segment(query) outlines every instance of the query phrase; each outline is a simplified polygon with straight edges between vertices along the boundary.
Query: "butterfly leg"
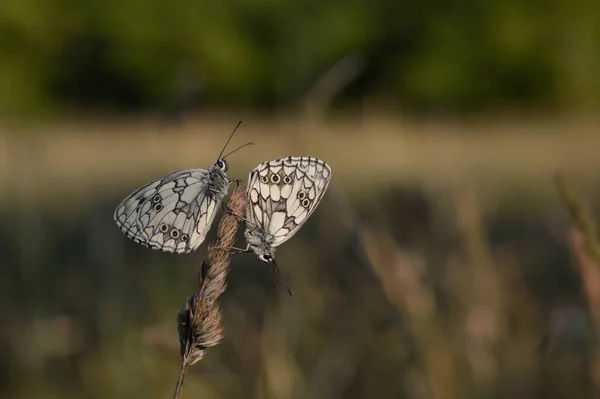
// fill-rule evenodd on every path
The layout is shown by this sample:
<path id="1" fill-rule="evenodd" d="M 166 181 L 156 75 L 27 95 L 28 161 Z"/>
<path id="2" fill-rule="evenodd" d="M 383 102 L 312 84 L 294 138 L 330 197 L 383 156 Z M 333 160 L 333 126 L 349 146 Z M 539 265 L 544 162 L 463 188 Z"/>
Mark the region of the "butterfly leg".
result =
<path id="1" fill-rule="evenodd" d="M 238 178 L 233 178 L 229 180 L 229 184 L 234 183 L 235 183 L 237 188 L 239 188 L 241 184 L 242 180 Z"/>
<path id="2" fill-rule="evenodd" d="M 242 253 L 248 253 L 253 251 L 249 248 L 248 247 L 245 249 L 234 247 L 216 246 L 211 248 L 218 249 L 226 249 L 230 251 L 230 255 Z"/>
<path id="3" fill-rule="evenodd" d="M 223 203 L 222 204 L 223 211 L 234 216 L 239 219 L 245 222 L 246 223 L 250 223 L 247 219 L 242 216 L 235 213 L 227 204 Z"/>

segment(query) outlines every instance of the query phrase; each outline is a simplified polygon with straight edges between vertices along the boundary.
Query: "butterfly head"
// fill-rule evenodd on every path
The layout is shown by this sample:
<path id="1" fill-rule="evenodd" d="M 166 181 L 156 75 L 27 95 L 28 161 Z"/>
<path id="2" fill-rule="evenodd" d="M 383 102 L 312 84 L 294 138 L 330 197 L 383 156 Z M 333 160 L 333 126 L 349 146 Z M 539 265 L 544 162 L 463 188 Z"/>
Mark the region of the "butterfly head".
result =
<path id="1" fill-rule="evenodd" d="M 256 245 L 250 245 L 250 247 L 260 260 L 267 263 L 274 263 L 274 249 L 267 243 L 262 240 Z"/>
<path id="2" fill-rule="evenodd" d="M 219 160 L 215 161 L 214 166 L 219 169 L 223 172 L 225 173 L 228 169 L 228 165 L 225 159 L 217 159 Z"/>
<path id="3" fill-rule="evenodd" d="M 260 260 L 264 262 L 269 263 L 273 262 L 274 259 L 272 255 L 268 253 L 265 253 L 258 256 Z"/>
<path id="4" fill-rule="evenodd" d="M 253 226 L 246 229 L 245 235 L 248 246 L 257 256 L 260 260 L 267 263 L 271 263 L 274 261 L 275 249 L 270 242 L 266 237 L 265 232 L 263 228 L 258 226 Z"/>

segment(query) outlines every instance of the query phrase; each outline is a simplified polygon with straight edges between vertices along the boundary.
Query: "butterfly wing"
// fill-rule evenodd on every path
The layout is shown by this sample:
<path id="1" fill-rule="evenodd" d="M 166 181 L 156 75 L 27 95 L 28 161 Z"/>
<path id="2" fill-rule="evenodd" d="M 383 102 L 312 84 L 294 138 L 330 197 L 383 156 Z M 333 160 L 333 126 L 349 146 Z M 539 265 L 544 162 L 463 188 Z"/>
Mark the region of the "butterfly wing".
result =
<path id="1" fill-rule="evenodd" d="M 216 198 L 208 188 L 210 183 L 208 170 L 202 169 L 190 169 L 176 172 L 153 181 L 132 193 L 119 204 L 114 213 L 114 218 L 118 226 L 128 237 L 141 244 L 150 248 L 167 252 L 182 253 L 188 253 L 193 251 L 203 242 L 215 216 L 217 208 L 222 197 Z"/>
<path id="2" fill-rule="evenodd" d="M 314 211 L 320 202 L 326 190 L 331 179 L 331 169 L 324 161 L 311 157 L 289 157 L 262 163 L 252 170 L 249 177 L 247 216 L 250 222 L 261 228 L 265 232 L 267 240 L 273 248 L 288 240 L 296 233 Z"/>

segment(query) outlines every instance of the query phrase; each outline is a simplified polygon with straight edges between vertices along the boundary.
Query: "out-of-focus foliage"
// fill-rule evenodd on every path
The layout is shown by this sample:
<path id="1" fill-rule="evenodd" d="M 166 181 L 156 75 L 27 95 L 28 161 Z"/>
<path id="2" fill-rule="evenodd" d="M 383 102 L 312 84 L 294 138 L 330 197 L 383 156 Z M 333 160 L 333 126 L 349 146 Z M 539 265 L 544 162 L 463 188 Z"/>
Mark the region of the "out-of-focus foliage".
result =
<path id="1" fill-rule="evenodd" d="M 295 296 L 272 287 L 271 270 L 251 255 L 236 255 L 221 302 L 226 337 L 189 371 L 182 397 L 240 398 L 587 398 L 600 391 L 599 327 L 600 323 L 600 268 L 586 253 L 580 234 L 570 224 L 551 183 L 555 169 L 585 181 L 592 197 L 598 199 L 598 118 L 562 124 L 561 119 L 516 121 L 505 117 L 475 123 L 454 117 L 450 123 L 432 115 L 507 111 L 597 109 L 600 103 L 600 3 L 596 0 L 520 1 L 276 0 L 126 0 L 0 0 L 0 120 L 30 120 L 54 114 L 57 122 L 34 131 L 0 130 L 0 398 L 165 398 L 171 396 L 180 363 L 175 319 L 186 297 L 197 289 L 197 272 L 216 227 L 200 250 L 188 256 L 162 254 L 137 245 L 119 232 L 111 217 L 117 203 L 137 186 L 178 169 L 207 166 L 219 152 L 230 128 L 243 116 L 244 126 L 228 148 L 251 140 L 258 145 L 233 153 L 229 177 L 244 178 L 257 163 L 287 155 L 319 156 L 332 165 L 334 179 L 320 207 L 296 236 L 278 250 L 278 263 Z M 64 117 L 73 111 L 145 112 L 144 123 L 108 123 L 97 117 L 65 123 Z M 156 123 L 155 115 L 177 116 L 188 108 L 205 109 L 200 125 Z M 383 114 L 391 109 L 393 113 L 428 113 L 427 121 L 387 121 Z M 325 123 L 330 106 L 357 110 L 335 124 Z M 228 111 L 219 123 L 209 122 L 219 108 Z"/>
<path id="2" fill-rule="evenodd" d="M 98 0 L 71 2 L 60 0 L 5 0 L 0 3 L 0 111 L 5 114 L 17 112 L 29 113 L 87 105 L 111 107 L 165 107 L 175 97 L 201 95 L 204 102 L 214 106 L 224 104 L 262 108 L 293 104 L 313 85 L 315 80 L 349 52 L 362 56 L 367 67 L 345 94 L 375 97 L 418 109 L 478 109 L 495 106 L 594 106 L 600 98 L 600 3 L 592 0 L 560 1 L 555 2 L 506 0 L 497 2 L 432 0 L 424 2 L 337 0 L 288 0 L 224 1 Z"/>
<path id="3" fill-rule="evenodd" d="M 597 329 L 600 319 L 600 267 L 585 258 L 585 251 L 553 186 L 551 170 L 564 169 L 578 197 L 599 199 L 597 180 L 599 171 L 597 122 L 585 128 L 567 123 L 520 125 L 474 124 L 448 139 L 450 124 L 382 125 L 381 119 L 325 124 L 304 131 L 295 121 L 283 118 L 267 123 L 247 120 L 232 145 L 251 139 L 260 144 L 231 155 L 229 176 L 244 177 L 251 166 L 280 154 L 311 153 L 331 163 L 334 178 L 320 206 L 296 235 L 278 249 L 277 257 L 282 276 L 294 292 L 290 298 L 280 281 L 273 289 L 271 268 L 251 254 L 234 255 L 225 293 L 219 300 L 225 331 L 223 340 L 188 371 L 181 398 L 359 398 L 438 399 L 591 398 L 600 388 L 600 360 Z M 0 135 L 0 177 L 0 334 L 0 399 L 107 398 L 170 398 L 177 379 L 180 361 L 176 317 L 187 297 L 197 290 L 197 272 L 215 235 L 217 219 L 205 244 L 194 253 L 181 256 L 150 250 L 126 238 L 113 222 L 112 213 L 120 200 L 141 184 L 182 166 L 207 165 L 222 144 L 227 121 L 161 130 L 112 124 L 103 129 L 51 127 L 36 135 Z M 483 130 L 493 132 L 483 138 L 473 133 Z M 245 246 L 242 236 L 235 246 Z"/>

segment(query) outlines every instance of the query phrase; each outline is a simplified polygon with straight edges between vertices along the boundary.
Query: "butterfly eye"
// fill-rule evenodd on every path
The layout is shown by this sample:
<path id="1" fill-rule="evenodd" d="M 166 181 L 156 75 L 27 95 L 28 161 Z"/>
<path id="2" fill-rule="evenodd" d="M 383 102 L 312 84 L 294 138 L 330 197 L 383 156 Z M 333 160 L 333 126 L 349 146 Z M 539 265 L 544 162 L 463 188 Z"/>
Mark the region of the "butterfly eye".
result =
<path id="1" fill-rule="evenodd" d="M 153 204 L 154 203 L 158 203 L 162 198 L 160 194 L 156 194 L 152 199 Z"/>
<path id="2" fill-rule="evenodd" d="M 166 224 L 162 224 L 160 227 L 160 231 L 163 233 L 166 233 L 168 230 L 168 226 Z"/>
<path id="3" fill-rule="evenodd" d="M 307 198 L 306 198 L 301 201 L 302 206 L 306 208 L 307 207 L 310 205 L 310 200 Z"/>
<path id="4" fill-rule="evenodd" d="M 172 229 L 170 233 L 171 238 L 176 239 L 180 236 L 180 232 L 176 229 Z"/>
<path id="5" fill-rule="evenodd" d="M 269 179 L 265 176 L 260 176 L 260 180 L 262 184 L 263 183 L 265 184 L 269 182 Z"/>
<path id="6" fill-rule="evenodd" d="M 292 180 L 292 178 L 290 176 L 286 175 L 283 179 L 284 184 L 291 184 Z"/>
<path id="7" fill-rule="evenodd" d="M 228 167 L 226 162 L 224 160 L 220 159 L 216 161 L 216 166 L 222 170 L 225 171 L 227 171 Z"/>
<path id="8" fill-rule="evenodd" d="M 279 175 L 278 174 L 274 174 L 272 175 L 271 176 L 271 181 L 273 184 L 277 184 L 279 183 L 281 179 Z"/>
<path id="9" fill-rule="evenodd" d="M 271 255 L 267 253 L 268 254 L 264 254 L 263 259 L 266 261 L 271 261 L 273 259 Z"/>
<path id="10" fill-rule="evenodd" d="M 154 210 L 158 212 L 159 211 L 163 208 L 163 205 L 159 203 L 156 203 L 154 206 Z"/>
<path id="11" fill-rule="evenodd" d="M 189 236 L 186 234 L 182 234 L 181 236 L 181 240 L 184 242 L 188 242 Z"/>
<path id="12" fill-rule="evenodd" d="M 306 193 L 302 191 L 299 191 L 297 195 L 298 199 L 302 200 L 306 197 Z"/>

